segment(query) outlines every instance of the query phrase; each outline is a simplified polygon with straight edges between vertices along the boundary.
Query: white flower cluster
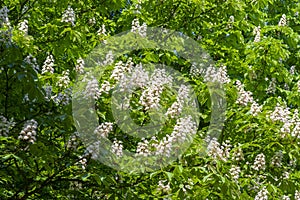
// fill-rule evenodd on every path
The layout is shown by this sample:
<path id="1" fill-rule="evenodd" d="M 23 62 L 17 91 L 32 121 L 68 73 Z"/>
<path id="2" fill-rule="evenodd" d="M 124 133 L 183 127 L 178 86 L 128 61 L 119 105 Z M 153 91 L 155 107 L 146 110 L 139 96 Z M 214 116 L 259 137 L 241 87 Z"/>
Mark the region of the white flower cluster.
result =
<path id="1" fill-rule="evenodd" d="M 229 171 L 229 172 L 231 176 L 234 180 L 238 180 L 239 176 L 241 171 L 239 166 L 237 166 L 233 165 Z"/>
<path id="2" fill-rule="evenodd" d="M 256 195 L 254 200 L 268 200 L 268 192 L 265 186 L 256 194 L 258 195 Z"/>
<path id="3" fill-rule="evenodd" d="M 253 103 L 253 101 L 252 92 L 248 91 L 245 91 L 244 89 L 244 85 L 238 80 L 237 79 L 236 83 L 238 91 L 238 98 L 236 102 L 239 104 L 244 105 L 242 106 L 247 106 L 248 103 Z"/>
<path id="4" fill-rule="evenodd" d="M 286 179 L 284 180 L 289 179 L 289 177 L 290 173 L 288 171 L 284 171 L 286 172 L 283 172 L 282 177 L 282 179 Z"/>
<path id="5" fill-rule="evenodd" d="M 68 105 L 70 103 L 72 94 L 72 89 L 70 88 L 65 89 L 64 91 L 57 94 L 53 96 L 51 96 L 51 100 L 52 98 L 54 102 L 56 105 Z"/>
<path id="6" fill-rule="evenodd" d="M 28 142 L 33 144 L 36 140 L 36 131 L 38 124 L 33 118 L 32 120 L 28 120 L 24 125 L 23 128 L 20 133 L 18 137 L 18 139 L 27 141 Z"/>
<path id="7" fill-rule="evenodd" d="M 94 16 L 93 18 L 90 18 L 88 22 L 90 25 L 95 25 L 96 24 L 96 20 Z"/>
<path id="8" fill-rule="evenodd" d="M 186 184 L 184 184 L 184 186 L 182 188 L 183 192 L 186 192 L 186 189 L 191 190 L 194 185 L 194 183 L 191 178 L 188 178 L 188 180 Z"/>
<path id="9" fill-rule="evenodd" d="M 256 27 L 255 27 L 253 31 L 254 36 L 255 34 L 254 42 L 259 42 L 261 38 L 261 30 L 260 26 Z"/>
<path id="10" fill-rule="evenodd" d="M 76 18 L 75 17 L 75 13 L 73 9 L 69 6 L 68 7 L 64 12 L 62 16 L 62 22 L 71 23 L 74 27 L 75 23 Z"/>
<path id="11" fill-rule="evenodd" d="M 178 91 L 177 98 L 175 102 L 169 107 L 166 113 L 166 115 L 172 117 L 170 118 L 175 118 L 175 116 L 178 116 L 182 112 L 183 106 L 186 100 L 189 96 L 189 88 L 187 86 L 183 85 L 181 85 Z"/>
<path id="12" fill-rule="evenodd" d="M 279 24 L 278 22 L 278 26 L 286 26 L 287 25 L 287 21 L 286 16 L 284 13 L 280 19 Z"/>
<path id="13" fill-rule="evenodd" d="M 169 183 L 165 185 L 164 182 L 166 182 L 166 180 L 164 181 L 160 180 L 158 183 L 157 191 L 164 193 L 169 193 L 171 191 L 170 184 L 171 183 Z"/>
<path id="14" fill-rule="evenodd" d="M 108 94 L 109 92 L 112 88 L 109 82 L 108 81 L 104 81 L 101 85 L 100 92 L 101 94 L 104 93 Z"/>
<path id="15" fill-rule="evenodd" d="M 0 9 L 0 25 L 3 26 L 10 26 L 10 24 L 8 16 L 9 9 L 5 6 L 4 7 Z"/>
<path id="16" fill-rule="evenodd" d="M 285 195 L 283 195 L 282 198 L 282 200 L 290 200 L 289 196 Z"/>
<path id="17" fill-rule="evenodd" d="M 291 131 L 291 136 L 295 137 L 300 138 L 300 121 L 299 116 L 298 109 L 295 109 L 294 112 L 291 122 L 294 126 L 292 132 Z"/>
<path id="18" fill-rule="evenodd" d="M 24 60 L 24 62 L 32 66 L 32 67 L 37 73 L 39 70 L 39 65 L 37 63 L 36 57 L 35 59 L 30 53 Z"/>
<path id="19" fill-rule="evenodd" d="M 52 55 L 49 55 L 44 62 L 43 66 L 42 67 L 42 74 L 49 73 L 53 74 L 54 72 L 54 67 L 53 69 L 54 65 L 54 59 Z"/>
<path id="20" fill-rule="evenodd" d="M 131 75 L 122 76 L 122 78 L 120 79 L 119 88 L 120 86 L 120 91 L 125 91 L 125 90 L 129 92 L 134 88 L 142 88 L 146 87 L 149 81 L 149 73 L 143 69 L 142 65 L 141 63 L 137 65 L 131 70 L 128 71 L 133 71 L 129 74 Z"/>
<path id="21" fill-rule="evenodd" d="M 123 153 L 123 148 L 122 141 L 114 140 L 113 145 L 111 147 L 111 152 L 117 156 L 118 157 L 122 157 Z"/>
<path id="22" fill-rule="evenodd" d="M 290 123 L 288 122 L 290 118 L 289 114 L 290 116 L 290 111 L 288 107 L 285 107 L 281 106 L 278 102 L 277 104 L 274 111 L 270 114 L 270 119 L 274 122 L 279 121 L 285 123 Z"/>
<path id="23" fill-rule="evenodd" d="M 197 77 L 201 76 L 201 74 L 203 71 L 203 69 L 199 67 L 198 68 L 196 63 L 193 63 L 191 66 L 190 71 L 189 72 L 190 76 L 194 77 L 198 78 Z"/>
<path id="24" fill-rule="evenodd" d="M 261 154 L 258 154 L 255 159 L 252 168 L 257 171 L 261 170 L 265 170 L 266 164 L 265 160 L 265 156 L 262 152 Z"/>
<path id="25" fill-rule="evenodd" d="M 101 96 L 100 88 L 99 87 L 98 80 L 94 78 L 91 79 L 93 80 L 90 80 L 87 82 L 86 89 L 84 92 L 85 97 L 88 98 L 92 97 L 93 98 L 96 100 L 97 99 Z"/>
<path id="26" fill-rule="evenodd" d="M 84 67 L 85 63 L 83 59 L 82 58 L 78 58 L 80 59 L 77 59 L 75 67 L 76 72 L 80 74 L 84 73 Z"/>
<path id="27" fill-rule="evenodd" d="M 103 35 L 106 36 L 106 31 L 105 24 L 102 24 L 102 25 L 97 32 L 98 37 L 99 36 Z"/>
<path id="28" fill-rule="evenodd" d="M 250 109 L 250 114 L 254 116 L 257 116 L 260 112 L 261 114 L 262 106 L 263 105 L 259 105 L 257 102 L 253 101 L 253 102 Z"/>
<path id="29" fill-rule="evenodd" d="M 46 101 L 50 101 L 51 100 L 52 90 L 52 86 L 50 85 L 46 85 L 44 86 L 43 87 L 43 88 L 45 92 L 45 99 Z"/>
<path id="30" fill-rule="evenodd" d="M 157 144 L 152 145 L 154 146 L 156 150 L 155 154 L 158 155 L 162 155 L 168 157 L 170 157 L 173 151 L 172 147 L 176 145 L 173 144 L 177 144 L 179 145 L 186 141 L 188 137 L 196 134 L 197 128 L 196 123 L 193 121 L 191 116 L 186 116 L 188 117 L 176 119 L 178 120 L 177 121 L 171 134 L 165 137 Z"/>
<path id="31" fill-rule="evenodd" d="M 289 69 L 289 73 L 292 75 L 295 75 L 295 65 L 291 66 L 290 71 Z"/>
<path id="32" fill-rule="evenodd" d="M 147 157 L 147 156 L 151 155 L 151 152 L 149 148 L 149 141 L 143 138 L 141 142 L 138 143 L 136 151 L 136 155 L 139 156 L 143 156 Z"/>
<path id="33" fill-rule="evenodd" d="M 283 154 L 282 151 L 278 151 L 278 153 L 277 151 L 273 157 L 272 157 L 271 161 L 271 165 L 275 166 L 276 167 L 281 167 L 282 163 Z"/>
<path id="34" fill-rule="evenodd" d="M 231 146 L 228 140 L 224 142 L 223 143 L 221 146 L 219 142 L 218 142 L 216 138 L 211 138 L 213 139 L 207 138 L 206 137 L 206 142 L 208 142 L 207 152 L 208 156 L 212 157 L 214 159 L 218 159 L 226 162 L 228 159 L 230 155 L 230 150 Z"/>
<path id="35" fill-rule="evenodd" d="M 63 88 L 67 88 L 70 83 L 69 72 L 69 70 L 65 70 L 67 71 L 63 71 L 62 75 L 59 79 L 56 84 L 57 86 Z"/>
<path id="36" fill-rule="evenodd" d="M 28 33 L 28 20 L 23 20 L 25 21 L 22 21 L 19 25 L 18 29 L 23 32 L 24 32 L 25 35 L 29 34 Z"/>
<path id="37" fill-rule="evenodd" d="M 232 156 L 232 160 L 235 161 L 240 161 L 244 160 L 244 156 L 242 148 L 238 147 L 240 148 L 238 148 L 233 152 Z"/>
<path id="38" fill-rule="evenodd" d="M 231 15 L 229 18 L 227 28 L 231 29 L 232 27 L 233 29 L 233 24 L 235 20 L 234 18 L 235 17 Z"/>
<path id="39" fill-rule="evenodd" d="M 95 129 L 94 134 L 98 135 L 96 136 L 104 137 L 108 137 L 108 135 L 113 129 L 113 123 L 109 122 L 105 122 L 101 124 Z"/>
<path id="40" fill-rule="evenodd" d="M 138 19 L 134 19 L 132 22 L 132 25 L 131 32 L 139 34 L 142 37 L 146 37 L 147 33 L 147 27 L 146 23 L 143 23 L 141 26 Z"/>
<path id="41" fill-rule="evenodd" d="M 110 77 L 112 79 L 117 80 L 115 81 L 120 81 L 125 75 L 125 73 L 130 72 L 132 69 L 134 65 L 133 61 L 132 63 L 132 58 L 129 58 L 127 62 L 125 63 L 124 63 L 121 61 L 117 62 L 114 68 Z"/>
<path id="42" fill-rule="evenodd" d="M 97 153 L 99 153 L 99 149 L 100 141 L 97 141 L 89 145 L 88 146 L 86 150 L 86 154 L 91 154 L 91 158 L 94 159 L 98 159 L 99 154 Z"/>
<path id="43" fill-rule="evenodd" d="M 300 80 L 298 80 L 297 83 L 297 92 L 300 93 Z"/>
<path id="44" fill-rule="evenodd" d="M 112 52 L 113 51 L 109 51 L 107 54 L 105 59 L 103 63 L 100 63 L 98 64 L 106 66 L 112 64 L 114 61 L 114 56 Z"/>
<path id="45" fill-rule="evenodd" d="M 78 163 L 80 164 L 83 170 L 85 170 L 87 166 L 87 159 L 84 157 L 80 157 L 80 159 Z"/>
<path id="46" fill-rule="evenodd" d="M 197 71 L 195 71 L 195 67 L 192 68 L 194 69 L 191 69 L 195 75 L 200 72 L 200 74 L 202 74 L 205 82 L 215 82 L 223 84 L 229 83 L 230 81 L 230 79 L 228 75 L 227 76 L 227 71 L 226 66 L 222 65 L 221 67 L 217 68 L 215 68 L 215 67 L 211 65 L 205 69 L 203 68 Z"/>
<path id="47" fill-rule="evenodd" d="M 135 8 L 134 13 L 136 14 L 140 14 L 141 12 L 140 13 L 141 7 L 141 0 L 140 0 L 135 4 Z"/>
<path id="48" fill-rule="evenodd" d="M 7 136 L 10 130 L 15 124 L 12 119 L 10 120 L 6 120 L 8 119 L 3 116 L 0 116 L 0 136 Z"/>
<path id="49" fill-rule="evenodd" d="M 276 79 L 274 78 L 272 78 L 267 89 L 266 90 L 267 93 L 270 94 L 274 94 L 276 91 Z"/>
<path id="50" fill-rule="evenodd" d="M 294 197 L 295 199 L 296 200 L 300 200 L 300 192 L 297 190 L 296 189 Z"/>
<path id="51" fill-rule="evenodd" d="M 171 85 L 173 80 L 171 76 L 167 75 L 165 69 L 160 69 L 156 68 L 150 78 L 149 82 L 146 89 L 143 91 L 141 96 L 139 100 L 140 104 L 144 106 L 145 110 L 148 110 L 153 108 L 155 109 L 159 107 L 160 96 L 162 93 L 165 85 Z"/>
<path id="52" fill-rule="evenodd" d="M 66 147 L 69 149 L 74 149 L 74 151 L 77 147 L 78 143 L 78 139 L 76 135 L 72 135 L 68 141 Z"/>

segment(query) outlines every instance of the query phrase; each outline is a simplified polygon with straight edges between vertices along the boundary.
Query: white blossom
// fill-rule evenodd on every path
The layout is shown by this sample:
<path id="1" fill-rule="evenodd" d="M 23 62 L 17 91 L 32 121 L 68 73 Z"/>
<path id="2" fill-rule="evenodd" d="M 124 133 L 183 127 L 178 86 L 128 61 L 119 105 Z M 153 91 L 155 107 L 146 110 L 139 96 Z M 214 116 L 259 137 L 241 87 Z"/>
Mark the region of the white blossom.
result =
<path id="1" fill-rule="evenodd" d="M 105 122 L 101 124 L 95 129 L 94 133 L 99 136 L 101 137 L 105 137 L 107 138 L 109 134 L 113 129 L 113 123 L 109 122 Z"/>
<path id="2" fill-rule="evenodd" d="M 261 38 L 261 30 L 260 26 L 256 27 L 255 27 L 253 31 L 254 36 L 255 34 L 254 42 L 259 42 Z"/>
<path id="3" fill-rule="evenodd" d="M 286 26 L 287 25 L 287 21 L 286 16 L 284 13 L 280 19 L 279 24 L 278 22 L 278 26 Z"/>
<path id="4" fill-rule="evenodd" d="M 274 78 L 272 78 L 271 82 L 269 84 L 268 88 L 266 90 L 267 93 L 270 94 L 274 94 L 276 91 L 276 79 Z"/>
<path id="5" fill-rule="evenodd" d="M 138 20 L 139 19 L 135 19 L 132 21 L 132 25 L 131 32 L 139 34 L 142 37 L 146 37 L 147 33 L 147 27 L 146 23 L 143 23 L 141 26 L 140 24 Z"/>
<path id="6" fill-rule="evenodd" d="M 186 101 L 189 97 L 189 88 L 185 85 L 181 85 L 178 91 L 177 98 L 175 102 L 169 107 L 166 113 L 166 115 L 171 117 L 172 118 L 179 115 L 182 112 L 183 106 Z"/>
<path id="7" fill-rule="evenodd" d="M 283 171 L 282 178 L 286 180 L 286 179 L 290 179 L 289 178 L 290 173 L 287 171 L 285 171 L 284 173 Z"/>
<path id="8" fill-rule="evenodd" d="M 49 73 L 53 74 L 54 72 L 54 67 L 53 69 L 54 65 L 54 59 L 52 55 L 49 55 L 44 62 L 43 66 L 42 67 L 42 74 Z"/>
<path id="9" fill-rule="evenodd" d="M 70 138 L 67 143 L 66 146 L 68 149 L 74 149 L 74 151 L 77 147 L 79 143 L 78 144 L 78 139 L 76 134 L 72 135 L 71 134 Z"/>
<path id="10" fill-rule="evenodd" d="M 282 164 L 282 160 L 283 156 L 282 151 L 278 151 L 278 153 L 277 151 L 273 157 L 272 157 L 271 161 L 271 165 L 275 166 L 276 167 L 281 167 Z"/>
<path id="11" fill-rule="evenodd" d="M 90 80 L 87 82 L 86 89 L 84 92 L 85 97 L 89 98 L 90 97 L 94 98 L 95 100 L 99 98 L 101 96 L 101 92 L 99 87 L 98 80 L 92 77 L 92 80 Z"/>
<path id="12" fill-rule="evenodd" d="M 70 83 L 69 72 L 69 70 L 65 70 L 67 71 L 63 71 L 62 75 L 59 79 L 56 84 L 57 86 L 63 88 L 67 88 Z"/>
<path id="13" fill-rule="evenodd" d="M 245 91 L 244 89 L 244 85 L 238 80 L 237 79 L 236 83 L 238 91 L 238 98 L 236 102 L 239 104 L 244 105 L 242 106 L 247 106 L 248 103 L 253 103 L 253 101 L 252 92 L 248 91 Z"/>
<path id="14" fill-rule="evenodd" d="M 284 123 L 288 122 L 289 118 L 290 120 L 289 114 L 290 116 L 290 112 L 288 107 L 284 107 L 280 105 L 277 102 L 277 104 L 274 111 L 270 114 L 270 119 L 274 122 L 279 121 Z"/>
<path id="15" fill-rule="evenodd" d="M 120 76 L 121 78 L 119 82 L 120 91 L 126 91 L 130 92 L 135 88 L 142 88 L 146 87 L 149 82 L 149 72 L 144 70 L 141 63 L 132 68 L 132 70 L 129 69 L 125 71 L 131 71 L 131 73 L 123 76 Z"/>
<path id="16" fill-rule="evenodd" d="M 99 158 L 99 152 L 100 148 L 99 150 L 100 141 L 97 141 L 89 145 L 88 146 L 86 150 L 87 154 L 91 154 L 91 158 L 96 160 L 97 159 Z"/>
<path id="17" fill-rule="evenodd" d="M 33 118 L 32 120 L 30 120 L 26 121 L 26 122 L 23 127 L 23 128 L 19 134 L 18 139 L 26 141 L 33 144 L 34 142 L 35 144 L 36 139 L 36 135 L 37 135 L 36 131 L 38 124 Z"/>
<path id="18" fill-rule="evenodd" d="M 251 106 L 250 111 L 251 115 L 256 116 L 260 113 L 261 113 L 262 107 L 263 106 L 261 106 L 256 102 L 254 100 Z"/>
<path id="19" fill-rule="evenodd" d="M 155 109 L 159 107 L 160 95 L 162 94 L 164 86 L 167 85 L 171 85 L 172 81 L 173 80 L 171 76 L 167 75 L 165 69 L 155 69 L 153 73 L 151 75 L 149 83 L 147 87 L 142 93 L 141 97 L 140 97 L 139 101 L 145 108 L 145 110 L 148 110 L 153 108 Z"/>
<path id="20" fill-rule="evenodd" d="M 120 61 L 116 63 L 111 75 L 110 78 L 116 80 L 116 81 L 120 81 L 124 77 L 126 73 L 131 72 L 132 68 L 133 68 L 134 64 L 132 61 L 132 57 L 131 59 L 130 57 L 126 63 L 124 63 L 121 61 Z M 123 80 L 124 82 L 124 79 Z"/>
<path id="21" fill-rule="evenodd" d="M 96 24 L 96 20 L 94 16 L 93 18 L 90 18 L 88 22 L 91 26 L 92 25 Z"/>
<path id="22" fill-rule="evenodd" d="M 243 151 L 240 147 L 238 148 L 233 152 L 232 156 L 232 160 L 235 161 L 240 161 L 244 160 L 244 156 Z"/>
<path id="23" fill-rule="evenodd" d="M 102 25 L 97 32 L 98 37 L 99 36 L 102 35 L 106 36 L 106 31 L 105 24 L 102 24 Z"/>
<path id="24" fill-rule="evenodd" d="M 232 177 L 234 180 L 238 180 L 239 176 L 241 171 L 239 166 L 237 166 L 233 165 L 230 170 L 229 172 Z"/>
<path id="25" fill-rule="evenodd" d="M 295 75 L 295 65 L 291 66 L 290 71 L 289 69 L 289 73 L 292 75 Z"/>
<path id="26" fill-rule="evenodd" d="M 0 116 L 0 136 L 8 136 L 8 134 L 10 130 L 15 124 L 15 123 L 12 119 L 10 120 L 6 120 L 8 119 L 3 116 Z"/>
<path id="27" fill-rule="evenodd" d="M 282 200 L 290 200 L 289 196 L 285 195 L 283 195 Z"/>
<path id="28" fill-rule="evenodd" d="M 52 98 L 54 102 L 56 105 L 68 105 L 70 103 L 72 94 L 72 89 L 70 88 L 68 88 L 63 91 L 64 92 L 59 92 L 59 93 L 53 96 L 51 96 L 51 100 Z"/>
<path id="29" fill-rule="evenodd" d="M 111 147 L 111 152 L 117 156 L 118 157 L 122 157 L 123 153 L 123 148 L 122 141 L 114 140 L 113 145 Z"/>
<path id="30" fill-rule="evenodd" d="M 113 51 L 109 51 L 106 56 L 105 59 L 102 64 L 100 62 L 100 64 L 105 66 L 110 65 L 114 62 L 114 56 L 112 52 Z"/>
<path id="31" fill-rule="evenodd" d="M 32 66 L 32 67 L 35 71 L 36 72 L 40 71 L 39 70 L 39 65 L 37 63 L 36 58 L 34 58 L 30 53 L 24 60 L 24 62 Z"/>
<path id="32" fill-rule="evenodd" d="M 262 170 L 264 170 L 266 166 L 264 165 L 266 165 L 265 160 L 265 156 L 262 152 L 260 155 L 259 153 L 256 157 L 253 165 L 252 168 L 257 171 Z"/>
<path id="33" fill-rule="evenodd" d="M 187 117 L 177 119 L 177 121 L 171 134 L 164 137 L 163 138 L 158 144 L 154 145 L 154 146 L 156 150 L 155 154 L 158 155 L 162 155 L 168 157 L 170 157 L 173 152 L 172 149 L 176 144 L 179 145 L 186 141 L 188 137 L 196 134 L 197 128 L 196 124 L 193 120 L 191 116 L 187 116 Z"/>
<path id="34" fill-rule="evenodd" d="M 80 59 L 77 59 L 75 67 L 76 72 L 80 74 L 84 73 L 84 67 L 85 63 L 83 59 L 82 58 L 78 58 Z"/>
<path id="35" fill-rule="evenodd" d="M 136 151 L 136 155 L 144 156 L 148 156 L 151 155 L 151 152 L 149 148 L 150 148 L 149 143 L 149 141 L 144 138 L 142 138 L 142 141 L 138 143 Z"/>
<path id="36" fill-rule="evenodd" d="M 87 159 L 83 157 L 80 157 L 79 163 L 81 166 L 83 170 L 85 170 L 87 166 Z"/>
<path id="37" fill-rule="evenodd" d="M 25 20 L 21 22 L 20 23 L 18 29 L 23 32 L 24 32 L 25 35 L 29 34 L 28 33 L 28 22 L 29 21 Z"/>
<path id="38" fill-rule="evenodd" d="M 170 184 L 171 183 L 169 183 L 165 185 L 164 182 L 166 182 L 166 180 L 164 181 L 160 180 L 158 183 L 158 185 L 157 189 L 159 192 L 168 193 L 171 191 Z"/>
<path id="39" fill-rule="evenodd" d="M 230 150 L 231 146 L 228 141 L 223 142 L 222 145 L 218 142 L 216 138 L 209 139 L 211 138 L 208 137 L 205 139 L 207 143 L 208 141 L 207 152 L 208 156 L 212 157 L 214 159 L 218 159 L 226 162 L 228 159 L 230 155 Z"/>
<path id="40" fill-rule="evenodd" d="M 75 23 L 75 19 L 76 21 L 75 15 L 75 11 L 74 13 L 73 7 L 72 9 L 69 5 L 68 7 L 64 12 L 62 18 L 62 22 L 71 23 L 74 27 Z"/>
<path id="41" fill-rule="evenodd" d="M 207 82 L 215 82 L 223 84 L 229 83 L 230 81 L 230 79 L 228 75 L 227 76 L 227 71 L 226 66 L 222 65 L 221 67 L 217 68 L 211 65 L 205 69 L 198 69 L 194 67 L 192 73 L 196 74 L 200 72 L 204 77 L 204 81 Z"/>
<path id="42" fill-rule="evenodd" d="M 258 192 L 258 193 L 255 197 L 255 199 L 253 200 L 267 200 L 268 198 L 268 192 L 265 186 Z"/>
<path id="43" fill-rule="evenodd" d="M 101 94 L 104 93 L 108 94 L 112 87 L 111 86 L 109 82 L 108 81 L 104 81 L 101 86 L 99 91 L 100 91 Z"/>
<path id="44" fill-rule="evenodd" d="M 294 197 L 295 199 L 296 200 L 300 200 L 300 192 L 297 190 L 296 189 Z"/>

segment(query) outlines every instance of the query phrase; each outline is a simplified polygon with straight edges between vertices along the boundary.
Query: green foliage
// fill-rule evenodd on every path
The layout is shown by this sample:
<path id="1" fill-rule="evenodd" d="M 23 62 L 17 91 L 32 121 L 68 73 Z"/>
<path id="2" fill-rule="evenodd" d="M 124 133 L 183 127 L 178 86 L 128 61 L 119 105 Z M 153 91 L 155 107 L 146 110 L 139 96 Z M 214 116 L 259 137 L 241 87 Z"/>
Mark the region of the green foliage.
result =
<path id="1" fill-rule="evenodd" d="M 213 0 L 147 0 L 143 1 L 113 0 L 102 1 L 90 0 L 69 1 L 47 0 L 5 0 L 0 2 L 0 9 L 7 5 L 10 25 L 6 25 L 0 18 L 0 117 L 0 183 L 0 199 L 247 199 L 253 199 L 265 186 L 269 199 L 282 199 L 284 194 L 295 200 L 295 193 L 300 187 L 300 153 L 299 140 L 300 136 L 282 132 L 282 127 L 287 123 L 291 122 L 294 111 L 300 106 L 300 67 L 299 59 L 300 23 L 299 19 L 300 5 L 297 0 L 229 0 L 225 1 Z M 132 22 L 135 18 L 151 27 L 160 27 L 178 31 L 196 40 L 201 47 L 209 54 L 218 67 L 227 66 L 227 72 L 231 81 L 225 84 L 227 106 L 225 123 L 221 135 L 218 139 L 219 147 L 226 151 L 226 144 L 231 143 L 227 155 L 214 157 L 205 153 L 205 141 L 212 113 L 209 89 L 202 77 L 190 77 L 191 63 L 172 52 L 161 51 L 156 49 L 142 49 L 117 57 L 117 61 L 127 61 L 130 56 L 134 63 L 164 63 L 181 72 L 192 85 L 199 104 L 200 113 L 198 130 L 192 144 L 182 156 L 168 166 L 155 171 L 141 174 L 132 174 L 114 170 L 91 158 L 90 154 L 86 155 L 86 147 L 76 135 L 69 93 L 77 77 L 76 67 L 78 59 L 87 57 L 92 50 L 111 36 L 131 29 Z M 97 113 L 100 123 L 113 120 L 110 94 L 104 94 L 96 101 Z M 142 90 L 136 90 L 131 102 L 133 109 L 131 116 L 137 124 L 149 123 L 150 119 L 149 115 L 139 103 Z M 240 93 L 235 80 L 240 81 L 246 91 L 251 91 L 254 99 L 263 108 L 257 115 L 253 115 L 250 103 L 243 106 L 237 103 Z M 36 141 L 32 144 L 19 138 L 20 134 L 27 122 L 32 119 L 38 122 Z M 134 152 L 140 139 L 128 136 L 115 126 L 109 139 L 117 138 L 124 141 L 124 147 Z M 273 112 L 277 104 L 287 108 L 292 112 L 288 121 L 273 120 L 269 118 Z M 62 21 L 63 14 L 69 6 L 73 8 L 76 19 L 74 25 Z M 54 72 L 42 73 L 42 67 L 49 54 L 54 57 Z M 253 166 L 257 156 L 262 153 L 265 157 L 265 170 L 255 170 Z M 164 91 L 162 103 L 168 108 L 175 100 L 171 91 Z M 65 89 L 58 84 L 68 69 L 70 82 Z M 110 77 L 113 65 L 103 72 L 101 84 Z M 282 155 L 280 166 L 273 166 L 272 161 L 279 151 Z M 24 20 L 28 20 L 28 35 L 20 30 L 19 26 Z M 239 177 L 235 180 L 231 171 L 234 165 L 240 167 Z M 15 123 L 8 127 L 9 133 L 5 132 L 3 117 Z M 254 28 L 260 26 L 260 40 L 255 42 Z M 174 119 L 164 130 L 164 134 L 173 131 Z M 273 93 L 266 92 L 272 80 L 276 81 Z M 278 25 L 284 13 L 288 24 L 284 26 Z M 243 159 L 236 160 L 236 151 L 244 152 Z M 36 59 L 36 63 L 25 61 L 29 55 Z M 106 34 L 97 33 L 104 24 L 106 28 Z M 175 48 L 181 40 L 172 42 Z M 159 183 L 168 188 L 163 191 Z M 75 149 L 69 142 L 76 142 Z M 52 86 L 52 91 L 47 91 L 48 86 Z M 291 132 L 296 125 L 290 126 Z M 36 70 L 35 65 L 41 66 Z"/>

